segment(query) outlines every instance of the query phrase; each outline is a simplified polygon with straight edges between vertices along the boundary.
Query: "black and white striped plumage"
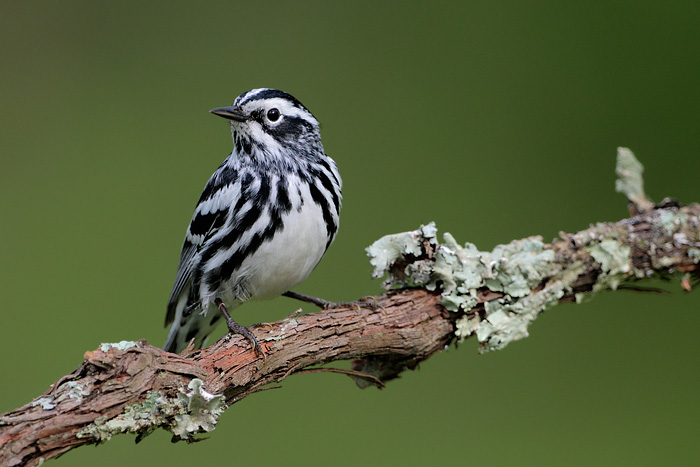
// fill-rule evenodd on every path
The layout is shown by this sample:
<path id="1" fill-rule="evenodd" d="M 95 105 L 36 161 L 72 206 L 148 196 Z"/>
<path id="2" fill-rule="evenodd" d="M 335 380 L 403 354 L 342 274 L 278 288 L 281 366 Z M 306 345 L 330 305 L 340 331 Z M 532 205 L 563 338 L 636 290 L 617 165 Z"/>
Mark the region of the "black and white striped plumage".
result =
<path id="1" fill-rule="evenodd" d="M 185 237 L 176 278 L 167 309 L 166 326 L 172 324 L 164 349 L 177 353 L 194 338 L 195 346 L 201 347 L 221 317 L 213 301 L 220 298 L 229 310 L 248 300 L 277 297 L 305 280 L 318 263 L 333 240 L 338 229 L 342 182 L 334 161 L 324 153 L 317 120 L 302 104 L 289 94 L 274 89 L 254 89 L 239 96 L 231 107 L 212 110 L 216 114 L 230 119 L 234 145 L 233 151 L 212 175 L 200 197 Z"/>

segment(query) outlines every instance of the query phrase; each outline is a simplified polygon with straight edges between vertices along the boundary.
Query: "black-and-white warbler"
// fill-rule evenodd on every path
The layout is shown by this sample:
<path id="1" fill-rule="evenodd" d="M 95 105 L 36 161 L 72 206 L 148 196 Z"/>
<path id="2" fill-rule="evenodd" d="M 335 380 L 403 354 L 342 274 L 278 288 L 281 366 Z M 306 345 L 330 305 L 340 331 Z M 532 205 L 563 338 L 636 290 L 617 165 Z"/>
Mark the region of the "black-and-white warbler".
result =
<path id="1" fill-rule="evenodd" d="M 177 275 L 167 308 L 166 326 L 172 324 L 164 347 L 166 351 L 179 352 L 193 339 L 196 347 L 201 347 L 223 315 L 231 332 L 243 334 L 264 357 L 264 353 L 252 332 L 231 320 L 227 311 L 251 299 L 273 298 L 284 293 L 297 298 L 308 298 L 288 291 L 306 279 L 332 243 L 338 229 L 342 182 L 335 162 L 324 153 L 317 119 L 297 99 L 281 91 L 270 89 L 254 89 L 239 96 L 230 107 L 212 109 L 212 113 L 230 120 L 234 146 L 233 150 L 211 177 L 199 199 L 184 240 Z"/>

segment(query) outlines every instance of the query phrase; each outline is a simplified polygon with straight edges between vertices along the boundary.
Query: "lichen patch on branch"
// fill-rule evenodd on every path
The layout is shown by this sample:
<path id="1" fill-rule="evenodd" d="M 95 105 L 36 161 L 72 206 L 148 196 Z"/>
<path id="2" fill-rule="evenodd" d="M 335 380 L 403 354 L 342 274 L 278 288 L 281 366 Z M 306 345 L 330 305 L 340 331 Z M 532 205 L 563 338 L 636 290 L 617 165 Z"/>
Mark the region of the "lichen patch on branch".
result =
<path id="1" fill-rule="evenodd" d="M 664 274 L 687 270 L 681 263 L 691 259 L 696 265 L 700 258 L 697 208 L 679 207 L 675 202 L 656 210 L 644 193 L 642 174 L 643 168 L 629 149 L 618 148 L 616 189 L 627 196 L 639 216 L 619 223 L 601 223 L 572 235 L 562 234 L 562 239 L 545 245 L 540 237 L 531 237 L 496 246 L 492 251 L 481 251 L 470 242 L 461 247 L 450 233 L 444 233 L 442 244 L 437 239 L 437 228 L 433 222 L 414 231 L 385 236 L 367 248 L 376 278 L 386 275 L 385 288 L 423 287 L 441 294 L 441 303 L 447 310 L 457 313 L 456 336 L 461 340 L 475 333 L 483 351 L 501 349 L 511 342 L 527 336 L 529 326 L 541 312 L 558 304 L 566 297 L 576 298 L 577 304 L 598 291 L 617 289 L 621 283 L 648 277 L 656 272 Z M 687 278 L 682 286 L 687 290 L 691 287 Z"/>
<path id="2" fill-rule="evenodd" d="M 644 191 L 643 172 L 643 166 L 637 159 L 629 148 L 618 147 L 616 171 L 618 178 L 615 183 L 615 187 L 616 191 L 624 194 L 633 205 L 636 213 L 648 212 L 654 208 L 654 203 L 648 199 Z"/>
<path id="3" fill-rule="evenodd" d="M 541 311 L 558 303 L 565 291 L 578 277 L 574 272 L 583 270 L 578 265 L 564 274 L 565 266 L 556 262 L 555 252 L 544 244 L 540 237 L 532 237 L 497 246 L 493 251 L 480 251 L 472 244 L 459 245 L 449 233 L 444 234 L 442 244 L 436 240 L 437 230 L 433 222 L 414 231 L 382 238 L 367 249 L 375 269 L 375 276 L 389 275 L 384 284 L 386 288 L 420 286 L 432 290 L 439 290 L 441 294 L 441 304 L 447 309 L 461 314 L 456 323 L 456 336 L 462 340 L 475 333 L 484 350 L 493 350 L 503 348 L 510 342 L 527 336 L 527 328 Z M 493 293 L 493 299 L 485 302 L 483 315 L 470 312 L 482 302 L 479 297 L 485 290 Z M 396 244 L 397 239 L 401 239 L 401 248 L 387 248 L 385 244 Z M 432 255 L 420 249 L 426 244 L 435 250 Z M 547 279 L 551 280 L 541 291 L 533 291 Z M 410 256 L 421 259 L 411 261 L 401 252 L 410 252 Z M 407 262 L 402 270 L 396 269 Z"/>
<path id="4" fill-rule="evenodd" d="M 197 433 L 212 431 L 216 426 L 219 417 L 224 411 L 226 407 L 222 394 L 215 395 L 203 390 L 203 383 L 202 379 L 194 378 L 188 385 L 189 392 L 181 391 L 176 398 L 169 398 L 159 391 L 150 392 L 143 401 L 126 406 L 122 415 L 109 419 L 99 418 L 78 433 L 77 438 L 89 437 L 99 442 L 108 440 L 116 434 L 127 433 L 137 433 L 140 440 L 160 426 L 166 426 L 179 439 L 188 440 Z"/>

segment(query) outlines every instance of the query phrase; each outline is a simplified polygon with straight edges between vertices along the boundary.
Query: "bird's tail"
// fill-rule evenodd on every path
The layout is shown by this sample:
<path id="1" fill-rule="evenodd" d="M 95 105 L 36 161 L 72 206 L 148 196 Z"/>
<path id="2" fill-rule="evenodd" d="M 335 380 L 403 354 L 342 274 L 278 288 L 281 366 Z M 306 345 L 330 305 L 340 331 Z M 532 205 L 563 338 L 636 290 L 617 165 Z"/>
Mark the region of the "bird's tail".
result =
<path id="1" fill-rule="evenodd" d="M 207 313 L 201 313 L 198 309 L 192 310 L 186 314 L 184 304 L 178 304 L 177 310 L 164 346 L 164 350 L 173 353 L 180 353 L 193 340 L 195 350 L 196 349 L 202 348 L 206 342 L 208 337 L 214 330 L 222 317 L 221 313 L 216 309 L 209 309 Z"/>

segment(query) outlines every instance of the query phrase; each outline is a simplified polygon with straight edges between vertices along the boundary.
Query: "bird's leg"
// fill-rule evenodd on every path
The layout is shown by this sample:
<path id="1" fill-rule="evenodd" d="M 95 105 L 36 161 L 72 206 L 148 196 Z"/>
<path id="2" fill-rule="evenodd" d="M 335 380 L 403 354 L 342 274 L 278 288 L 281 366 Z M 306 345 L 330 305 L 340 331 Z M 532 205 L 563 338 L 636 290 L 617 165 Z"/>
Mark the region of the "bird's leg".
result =
<path id="1" fill-rule="evenodd" d="M 253 346 L 256 352 L 257 352 L 262 356 L 264 367 L 266 364 L 266 355 L 256 338 L 249 328 L 240 325 L 232 319 L 229 313 L 221 299 L 216 298 L 214 302 L 223 315 L 230 333 L 235 334 L 239 334 L 245 337 Z M 258 323 L 250 327 L 254 328 L 266 326 L 272 326 L 268 323 Z"/>
<path id="2" fill-rule="evenodd" d="M 309 303 L 313 304 L 325 310 L 346 307 L 355 307 L 359 314 L 360 308 L 368 308 L 374 310 L 385 310 L 383 306 L 376 301 L 373 297 L 363 297 L 356 301 L 346 302 L 332 302 L 319 298 L 298 293 L 291 291 L 287 291 L 281 295 L 292 298 Z"/>

